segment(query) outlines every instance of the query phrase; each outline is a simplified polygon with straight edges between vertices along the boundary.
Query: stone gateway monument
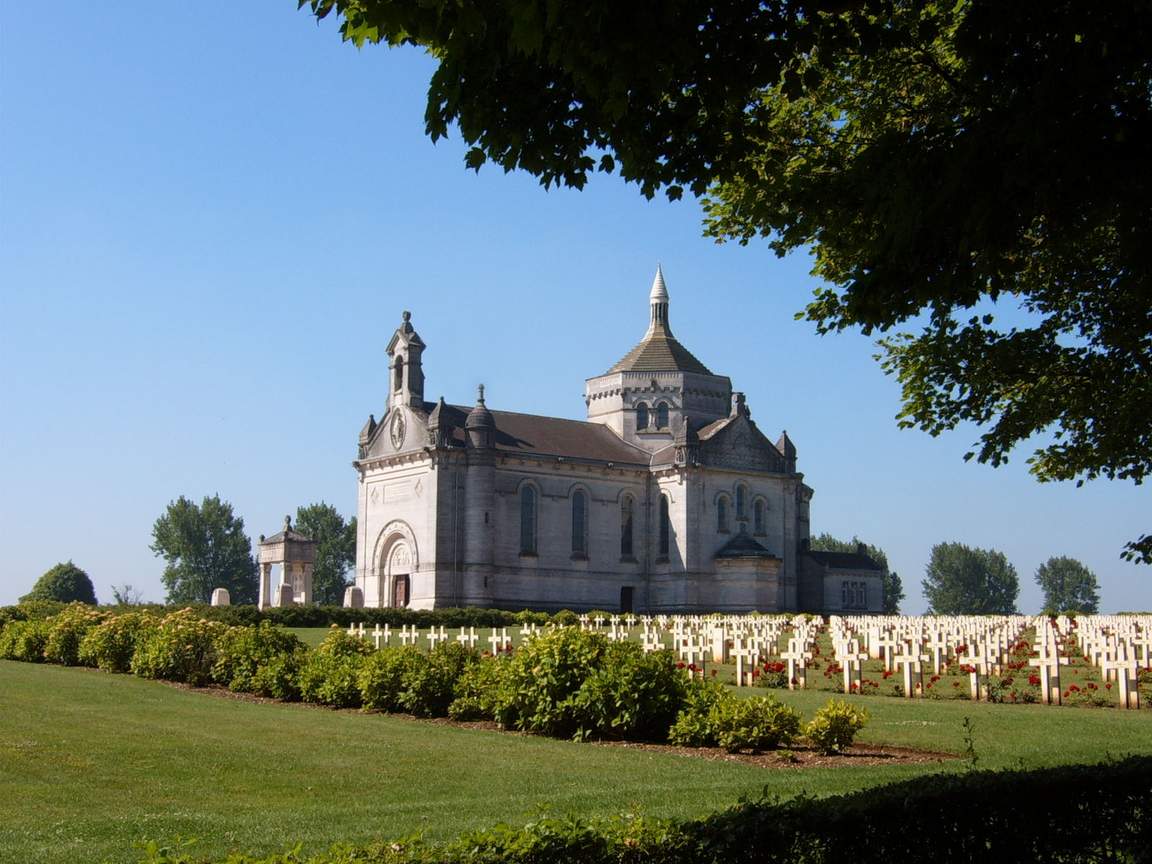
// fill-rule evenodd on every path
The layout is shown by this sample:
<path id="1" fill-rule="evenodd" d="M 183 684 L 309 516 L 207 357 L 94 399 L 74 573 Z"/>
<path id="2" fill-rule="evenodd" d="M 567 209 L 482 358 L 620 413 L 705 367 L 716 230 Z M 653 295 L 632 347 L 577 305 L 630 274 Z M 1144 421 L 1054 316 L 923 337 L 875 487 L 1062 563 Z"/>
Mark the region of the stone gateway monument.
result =
<path id="1" fill-rule="evenodd" d="M 269 538 L 260 535 L 258 547 L 259 579 L 258 607 L 262 609 L 269 606 L 311 605 L 313 568 L 316 556 L 316 541 L 291 528 L 291 516 L 285 516 L 283 530 Z M 276 587 L 271 586 L 272 568 L 276 565 L 280 566 L 280 582 Z"/>
<path id="2" fill-rule="evenodd" d="M 650 291 L 648 327 L 641 340 L 606 372 L 585 381 L 585 422 L 490 409 L 482 385 L 473 406 L 426 401 L 422 357 L 426 346 L 406 313 L 387 346 L 389 397 L 380 422 L 371 415 L 359 435 L 356 583 L 365 606 L 431 608 L 449 606 L 662 612 L 756 611 L 875 612 L 882 610 L 882 571 L 867 555 L 808 553 L 810 488 L 797 468 L 797 449 L 785 432 L 772 441 L 755 424 L 743 394 L 733 391 L 729 377 L 715 374 L 674 337 L 670 324 L 670 297 L 659 268 Z M 265 553 L 260 545 L 263 590 Z"/>

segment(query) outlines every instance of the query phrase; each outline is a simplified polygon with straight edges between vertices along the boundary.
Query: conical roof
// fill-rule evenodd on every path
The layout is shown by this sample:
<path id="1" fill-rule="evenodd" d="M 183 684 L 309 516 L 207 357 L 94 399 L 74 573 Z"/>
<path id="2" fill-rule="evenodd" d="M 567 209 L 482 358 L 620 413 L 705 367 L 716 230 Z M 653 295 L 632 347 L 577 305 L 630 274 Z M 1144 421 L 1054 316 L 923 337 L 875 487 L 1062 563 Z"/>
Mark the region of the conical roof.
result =
<path id="1" fill-rule="evenodd" d="M 673 371 L 712 375 L 711 371 L 672 335 L 668 321 L 669 297 L 660 266 L 658 266 L 650 294 L 651 319 L 648 329 L 643 339 L 609 370 L 607 374 L 632 371 L 653 372 Z"/>

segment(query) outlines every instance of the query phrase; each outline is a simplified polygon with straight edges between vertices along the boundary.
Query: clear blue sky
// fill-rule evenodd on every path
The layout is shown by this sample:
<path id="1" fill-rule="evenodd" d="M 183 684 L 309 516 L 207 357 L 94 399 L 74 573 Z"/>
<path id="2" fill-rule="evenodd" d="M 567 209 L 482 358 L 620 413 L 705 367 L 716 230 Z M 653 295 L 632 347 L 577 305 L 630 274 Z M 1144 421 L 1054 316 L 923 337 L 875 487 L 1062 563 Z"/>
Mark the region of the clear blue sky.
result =
<path id="1" fill-rule="evenodd" d="M 232 502 L 251 536 L 276 531 L 284 514 L 321 499 L 354 514 L 356 436 L 367 415 L 384 409 L 386 342 L 407 308 L 426 343 L 427 396 L 468 402 L 483 381 L 492 408 L 582 418 L 584 378 L 604 371 L 631 347 L 646 327 L 648 289 L 658 260 L 667 276 L 674 332 L 701 360 L 746 392 L 754 418 L 772 439 L 785 427 L 797 444 L 800 468 L 814 489 L 813 530 L 863 538 L 884 548 L 907 588 L 906 612 L 925 609 L 919 586 L 931 545 L 945 539 L 1001 549 L 1020 571 L 1022 610 L 1039 608 L 1034 569 L 1052 554 L 1079 557 L 1099 575 L 1104 609 L 1152 609 L 1152 570 L 1119 561 L 1120 546 L 1148 528 L 1149 494 L 1128 484 L 1038 485 L 1027 476 L 1024 452 L 998 471 L 961 462 L 976 432 L 969 428 L 937 438 L 895 428 L 899 391 L 872 360 L 873 345 L 858 334 L 821 338 L 794 317 L 815 287 L 803 258 L 777 260 L 763 244 L 717 246 L 702 237 L 697 204 L 648 201 L 616 178 L 598 177 L 585 192 L 544 190 L 529 176 L 464 170 L 459 139 L 432 145 L 423 134 L 424 92 L 433 64 L 416 50 L 355 49 L 340 42 L 333 21 L 319 26 L 291 0 L 125 2 L 0 3 L 0 525 L 0 603 L 12 603 L 53 563 L 71 558 L 91 574 L 101 600 L 126 581 L 158 601 L 162 563 L 149 550 L 151 525 L 172 498 L 217 493 Z"/>

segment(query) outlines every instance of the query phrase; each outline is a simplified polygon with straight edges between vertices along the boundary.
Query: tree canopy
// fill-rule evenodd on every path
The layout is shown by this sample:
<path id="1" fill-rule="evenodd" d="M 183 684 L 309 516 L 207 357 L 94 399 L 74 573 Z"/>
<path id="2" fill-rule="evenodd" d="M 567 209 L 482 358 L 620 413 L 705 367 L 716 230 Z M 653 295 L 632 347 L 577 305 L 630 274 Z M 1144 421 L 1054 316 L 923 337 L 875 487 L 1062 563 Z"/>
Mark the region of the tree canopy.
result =
<path id="1" fill-rule="evenodd" d="M 356 537 L 356 517 L 346 523 L 338 511 L 330 505 L 320 502 L 298 508 L 296 518 L 296 528 L 317 542 L 316 557 L 313 572 L 313 598 L 318 605 L 342 605 L 344 590 L 350 583 L 346 575 L 355 563 Z"/>
<path id="2" fill-rule="evenodd" d="M 1077 559 L 1061 556 L 1050 558 L 1038 568 L 1034 578 L 1044 594 L 1044 611 L 1051 614 L 1073 612 L 1095 615 L 1099 606 L 1098 584 L 1096 575 Z"/>
<path id="3" fill-rule="evenodd" d="M 1016 570 L 999 551 L 974 548 L 958 543 L 939 543 L 932 548 L 922 587 L 931 614 L 948 615 L 1010 614 L 1016 613 L 1016 602 L 1019 590 L 1019 581 Z"/>
<path id="4" fill-rule="evenodd" d="M 21 602 L 33 600 L 53 600 L 67 603 L 78 602 L 95 605 L 97 602 L 92 581 L 86 572 L 69 560 L 55 565 L 42 575 L 28 594 L 20 598 Z"/>
<path id="5" fill-rule="evenodd" d="M 866 554 L 883 568 L 883 613 L 892 615 L 899 614 L 900 603 L 905 596 L 899 575 L 889 569 L 886 553 L 881 548 L 865 543 L 855 536 L 849 541 L 842 540 L 827 533 L 822 533 L 810 540 L 810 548 L 819 551 L 842 552 L 856 552 L 860 544 L 864 546 Z"/>
<path id="6" fill-rule="evenodd" d="M 214 495 L 205 497 L 199 505 L 182 496 L 170 504 L 154 524 L 152 550 L 167 561 L 162 577 L 169 603 L 208 603 L 215 588 L 226 588 L 234 604 L 251 604 L 256 602 L 258 587 L 257 567 L 251 552 L 251 542 L 245 533 L 243 520 L 235 516 L 231 505 Z"/>
<path id="7" fill-rule="evenodd" d="M 822 334 L 850 328 L 881 335 L 882 367 L 903 385 L 899 424 L 936 434 L 970 421 L 982 431 L 967 458 L 1000 466 L 1019 443 L 1036 447 L 1028 462 L 1038 480 L 1145 479 L 1152 466 L 1152 181 L 1152 1 L 1086 3 L 1075 0 L 776 0 L 545 3 L 527 0 L 297 0 L 319 18 L 338 13 L 345 40 L 425 47 L 439 62 L 429 87 L 425 129 L 434 141 L 456 127 L 469 146 L 465 164 L 527 170 L 544 183 L 582 187 L 594 172 L 618 173 L 647 196 L 703 195 L 706 233 L 719 241 L 765 239 L 780 254 L 811 248 L 822 286 L 803 313 Z M 1152 564 L 1152 533 L 1128 543 L 1124 556 Z"/>

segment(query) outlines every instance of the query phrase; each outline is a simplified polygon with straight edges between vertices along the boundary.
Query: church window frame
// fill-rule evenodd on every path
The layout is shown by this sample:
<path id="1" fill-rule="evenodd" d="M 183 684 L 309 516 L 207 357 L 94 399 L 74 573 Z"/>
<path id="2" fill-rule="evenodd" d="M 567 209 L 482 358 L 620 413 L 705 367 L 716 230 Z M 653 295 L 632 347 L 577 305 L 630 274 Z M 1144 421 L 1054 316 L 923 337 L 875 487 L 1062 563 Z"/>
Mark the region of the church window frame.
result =
<path id="1" fill-rule="evenodd" d="M 625 493 L 620 500 L 620 551 L 622 560 L 634 560 L 635 506 L 635 498 L 630 494 Z"/>
<path id="2" fill-rule="evenodd" d="M 666 561 L 670 555 L 671 535 L 670 502 L 667 493 L 661 493 L 658 508 L 658 557 Z"/>
<path id="3" fill-rule="evenodd" d="M 575 559 L 587 559 L 588 555 L 589 525 L 589 510 L 590 498 L 588 492 L 582 488 L 578 487 L 571 492 L 571 556 Z"/>
<path id="4" fill-rule="evenodd" d="M 667 429 L 669 426 L 669 404 L 665 401 L 661 401 L 656 405 L 655 412 L 655 424 L 657 429 Z"/>
<path id="5" fill-rule="evenodd" d="M 647 403 L 641 401 L 635 405 L 636 419 L 636 427 L 637 431 L 643 431 L 649 429 L 650 419 L 650 413 Z"/>
<path id="6" fill-rule="evenodd" d="M 742 521 L 747 519 L 748 488 L 746 484 L 741 483 L 736 485 L 735 494 L 735 511 L 736 519 Z"/>
<path id="7" fill-rule="evenodd" d="M 528 483 L 521 487 L 519 498 L 520 506 L 520 556 L 536 556 L 538 552 L 538 536 L 539 492 L 533 484 Z"/>
<path id="8" fill-rule="evenodd" d="M 717 520 L 716 529 L 718 533 L 730 533 L 731 529 L 730 510 L 729 498 L 725 495 L 720 495 L 717 499 L 716 504 Z"/>
<path id="9" fill-rule="evenodd" d="M 757 536 L 764 536 L 766 533 L 766 524 L 767 502 L 761 497 L 757 497 L 753 502 L 753 533 Z"/>

